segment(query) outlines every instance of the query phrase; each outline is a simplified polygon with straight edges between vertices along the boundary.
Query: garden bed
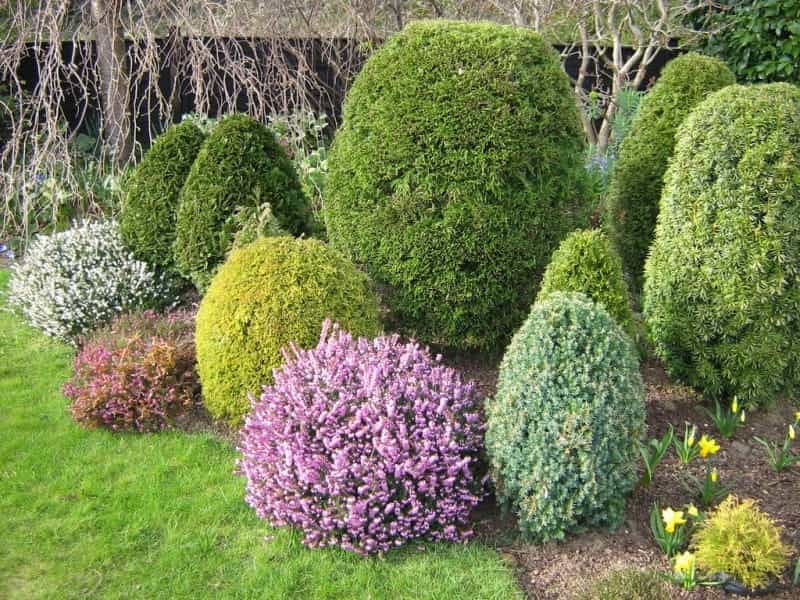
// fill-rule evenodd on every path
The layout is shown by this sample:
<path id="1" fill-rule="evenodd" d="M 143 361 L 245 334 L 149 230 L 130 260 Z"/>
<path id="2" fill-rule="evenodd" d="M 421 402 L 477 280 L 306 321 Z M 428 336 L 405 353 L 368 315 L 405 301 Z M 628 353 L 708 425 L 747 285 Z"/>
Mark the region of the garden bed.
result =
<path id="1" fill-rule="evenodd" d="M 530 599 L 555 599 L 570 598 L 584 590 L 589 582 L 613 570 L 632 567 L 670 573 L 672 565 L 656 545 L 649 527 L 649 512 L 654 502 L 671 506 L 684 506 L 693 499 L 682 483 L 682 475 L 687 472 L 702 479 L 705 463 L 696 462 L 684 467 L 670 450 L 658 468 L 652 484 L 647 488 L 637 488 L 628 500 L 624 525 L 616 531 L 594 530 L 568 536 L 566 540 L 538 545 L 526 543 L 520 538 L 515 518 L 501 513 L 493 496 L 489 496 L 473 515 L 478 542 L 497 549 L 514 568 L 519 585 Z M 790 401 L 782 400 L 769 407 L 748 415 L 747 422 L 730 440 L 720 440 L 721 449 L 711 460 L 719 473 L 720 481 L 739 497 L 756 499 L 763 510 L 784 527 L 785 541 L 800 548 L 800 503 L 796 500 L 800 486 L 800 470 L 794 467 L 777 474 L 769 464 L 763 449 L 754 439 L 755 435 L 769 440 L 779 437 L 797 409 Z M 663 436 L 671 424 L 680 435 L 686 422 L 696 424 L 700 431 L 719 437 L 709 417 L 700 408 L 701 399 L 691 389 L 671 383 L 661 364 L 649 361 L 641 367 L 647 393 L 648 438 Z M 476 381 L 483 397 L 490 397 L 494 392 L 500 358 L 473 353 L 448 353 L 444 361 Z M 202 409 L 183 418 L 181 425 L 190 431 L 210 431 L 235 445 L 237 437 L 236 431 L 211 419 Z M 727 597 L 720 589 L 700 587 L 690 593 L 673 586 L 669 589 L 675 598 L 699 599 Z M 795 589 L 784 587 L 762 598 L 787 599 L 797 598 Z"/>
<path id="2" fill-rule="evenodd" d="M 687 467 L 680 464 L 673 452 L 669 452 L 656 471 L 653 483 L 647 488 L 637 488 L 628 500 L 625 524 L 616 532 L 596 531 L 570 536 L 563 542 L 552 542 L 542 545 L 527 544 L 519 539 L 513 518 L 503 516 L 490 497 L 476 515 L 478 538 L 498 547 L 503 555 L 515 565 L 519 583 L 530 598 L 552 599 L 569 597 L 585 588 L 587 582 L 613 569 L 628 567 L 648 568 L 666 572 L 671 570 L 670 563 L 656 545 L 649 528 L 649 511 L 656 500 L 662 505 L 682 506 L 693 500 L 680 482 L 685 469 L 701 478 L 705 465 L 696 461 Z M 794 467 L 777 474 L 768 463 L 763 447 L 754 441 L 754 435 L 770 440 L 782 436 L 785 424 L 792 421 L 796 406 L 782 399 L 773 406 L 748 415 L 747 422 L 730 440 L 720 440 L 721 450 L 711 459 L 718 470 L 720 481 L 741 497 L 757 499 L 762 509 L 785 528 L 785 541 L 800 548 L 800 503 L 797 496 L 800 485 L 800 470 Z M 701 431 L 719 437 L 710 419 L 699 407 L 700 400 L 692 390 L 670 382 L 661 365 L 650 361 L 641 368 L 647 391 L 648 438 L 663 436 L 671 423 L 677 434 L 682 434 L 684 422 L 695 423 Z M 492 394 L 496 381 L 496 362 L 477 356 L 451 356 L 449 362 L 477 380 L 484 395 Z M 723 591 L 707 588 L 684 593 L 676 585 L 671 590 L 675 598 L 723 598 Z M 762 597 L 786 599 L 797 597 L 797 590 L 787 589 Z"/>

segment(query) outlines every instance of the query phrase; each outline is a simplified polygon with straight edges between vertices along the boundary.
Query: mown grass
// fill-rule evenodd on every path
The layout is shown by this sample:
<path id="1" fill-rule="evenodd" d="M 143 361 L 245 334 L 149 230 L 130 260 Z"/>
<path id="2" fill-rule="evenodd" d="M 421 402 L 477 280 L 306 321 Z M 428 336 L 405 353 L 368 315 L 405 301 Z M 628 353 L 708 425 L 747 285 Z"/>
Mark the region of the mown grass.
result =
<path id="1" fill-rule="evenodd" d="M 44 337 L 0 306 L 0 598 L 344 598 L 519 599 L 512 572 L 494 550 L 476 544 L 412 546 L 381 559 L 365 559 L 337 550 L 309 550 L 301 545 L 298 533 L 287 529 L 271 530 L 243 501 L 243 481 L 233 474 L 236 451 L 210 434 L 167 433 L 147 435 L 113 434 L 81 429 L 71 421 L 60 388 L 70 373 L 71 350 Z M 0 270 L 0 295 L 9 275 Z"/>

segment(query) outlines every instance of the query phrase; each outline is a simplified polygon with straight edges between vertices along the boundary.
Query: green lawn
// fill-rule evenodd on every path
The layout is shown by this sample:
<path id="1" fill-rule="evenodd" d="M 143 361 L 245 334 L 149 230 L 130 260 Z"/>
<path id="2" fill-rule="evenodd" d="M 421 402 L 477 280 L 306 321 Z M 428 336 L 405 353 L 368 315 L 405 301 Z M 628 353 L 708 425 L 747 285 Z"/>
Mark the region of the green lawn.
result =
<path id="1" fill-rule="evenodd" d="M 243 501 L 243 481 L 233 474 L 235 450 L 211 435 L 190 435 L 180 432 L 146 435 L 119 435 L 81 429 L 70 420 L 60 386 L 70 373 L 71 350 L 45 338 L 0 306 L 0 598 L 369 598 L 504 599 L 521 597 L 510 569 L 493 550 L 473 543 L 466 546 L 434 545 L 394 552 L 385 559 L 364 559 L 342 551 L 305 549 L 296 531 L 269 529 Z M 5 289 L 8 273 L 0 270 L 0 290 Z"/>

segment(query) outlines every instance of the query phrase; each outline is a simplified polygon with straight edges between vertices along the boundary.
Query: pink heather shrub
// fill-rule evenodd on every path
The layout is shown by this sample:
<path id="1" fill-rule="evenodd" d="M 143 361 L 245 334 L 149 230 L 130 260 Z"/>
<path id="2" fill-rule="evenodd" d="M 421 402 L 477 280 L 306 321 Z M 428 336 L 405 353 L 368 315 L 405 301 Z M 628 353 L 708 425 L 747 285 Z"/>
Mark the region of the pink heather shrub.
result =
<path id="1" fill-rule="evenodd" d="M 285 352 L 286 364 L 275 371 L 275 384 L 264 388 L 241 432 L 239 469 L 247 479 L 247 501 L 260 516 L 275 525 L 293 525 L 302 529 L 309 547 L 337 546 L 363 554 L 382 552 L 416 538 L 461 541 L 472 535 L 467 523 L 470 511 L 482 498 L 482 485 L 473 473 L 484 429 L 474 382 L 464 383 L 457 372 L 444 366 L 416 343 L 402 343 L 398 336 L 356 339 L 326 320 L 318 346 L 310 350 L 292 349 L 292 356 Z"/>
<path id="2" fill-rule="evenodd" d="M 73 417 L 86 427 L 104 427 L 114 430 L 156 431 L 168 427 L 176 414 L 193 406 L 199 396 L 199 380 L 195 370 L 194 331 L 194 314 L 184 311 L 177 311 L 165 316 L 159 315 L 151 310 L 119 317 L 109 326 L 99 330 L 83 341 L 82 348 L 74 360 L 74 376 L 64 387 L 64 393 L 72 401 L 71 410 Z"/>

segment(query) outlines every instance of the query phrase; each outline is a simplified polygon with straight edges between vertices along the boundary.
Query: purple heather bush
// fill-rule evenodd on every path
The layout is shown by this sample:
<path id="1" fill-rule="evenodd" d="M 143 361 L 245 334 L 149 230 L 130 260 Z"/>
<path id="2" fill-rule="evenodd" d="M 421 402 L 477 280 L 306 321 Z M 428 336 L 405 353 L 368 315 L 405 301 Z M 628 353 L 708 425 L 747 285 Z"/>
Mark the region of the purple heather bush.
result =
<path id="1" fill-rule="evenodd" d="M 241 432 L 239 469 L 247 480 L 247 501 L 261 517 L 274 524 L 301 527 L 308 547 L 338 546 L 362 554 L 384 552 L 414 539 L 461 541 L 472 535 L 468 525 L 469 512 L 483 497 L 483 485 L 474 473 L 484 429 L 475 383 L 463 381 L 456 371 L 441 364 L 441 356 L 432 357 L 427 349 L 413 342 L 403 343 L 397 335 L 367 339 L 354 337 L 326 320 L 316 349 L 284 351 L 286 363 L 276 371 L 274 384 L 264 388 Z"/>

